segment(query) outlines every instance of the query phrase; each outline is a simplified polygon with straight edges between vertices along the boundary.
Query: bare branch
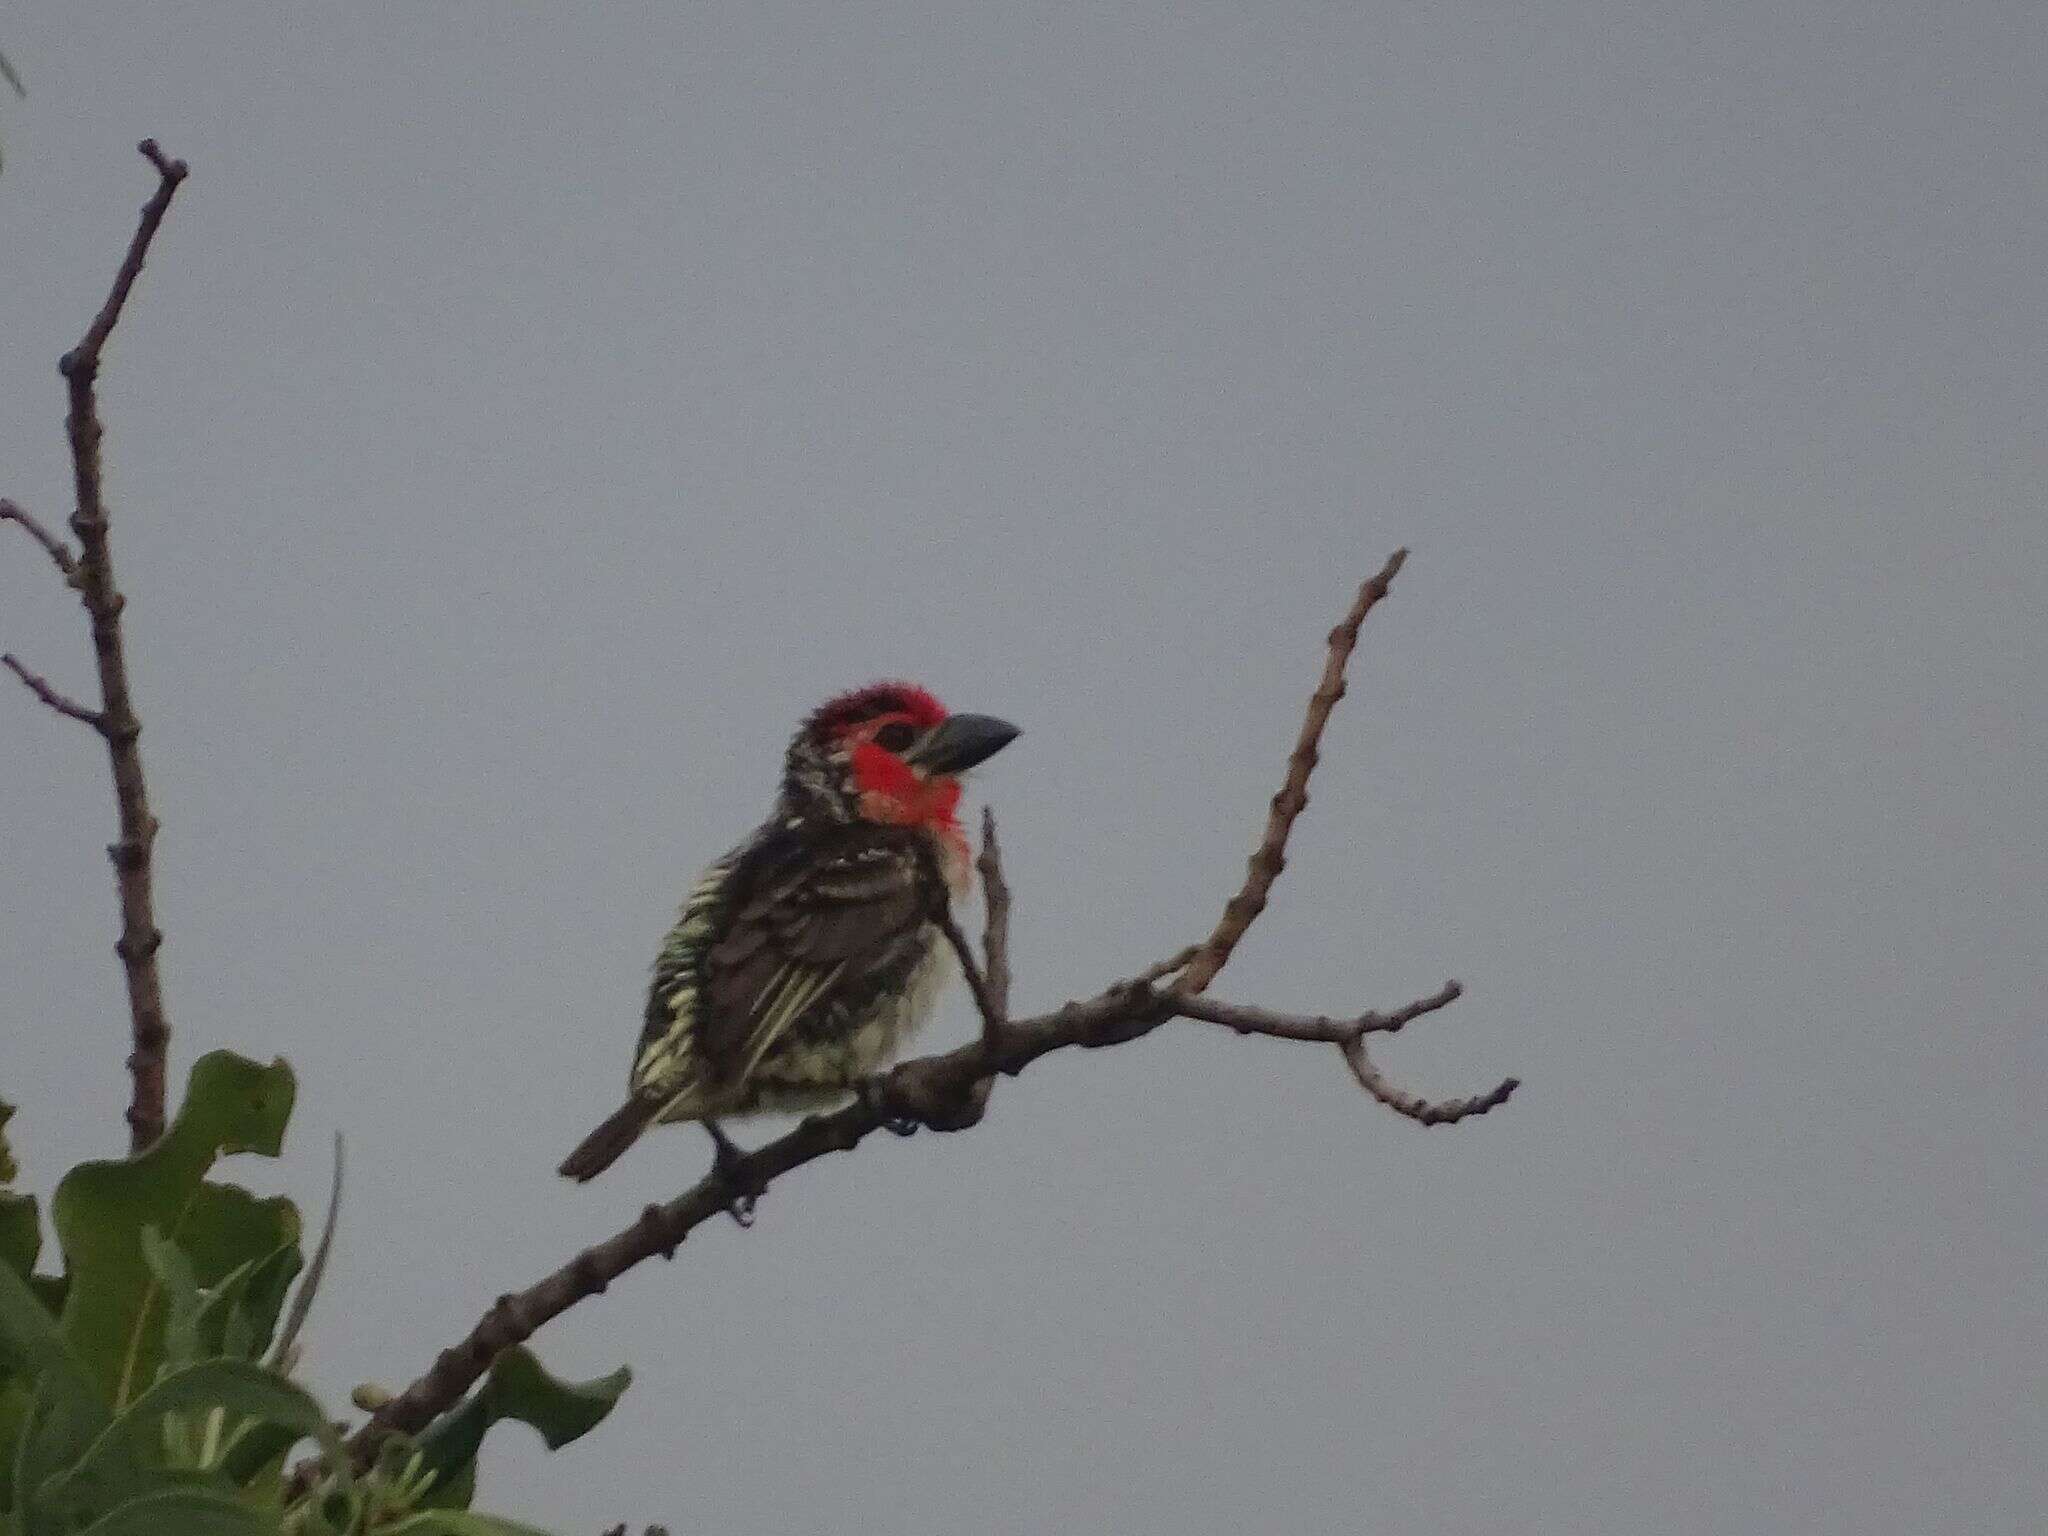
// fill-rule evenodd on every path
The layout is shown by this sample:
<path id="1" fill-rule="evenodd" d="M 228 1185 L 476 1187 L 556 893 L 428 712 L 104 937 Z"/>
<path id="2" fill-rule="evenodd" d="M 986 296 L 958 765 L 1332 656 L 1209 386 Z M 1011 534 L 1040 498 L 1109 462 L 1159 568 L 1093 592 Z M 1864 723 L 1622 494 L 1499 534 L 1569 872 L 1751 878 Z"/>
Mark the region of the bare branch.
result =
<path id="1" fill-rule="evenodd" d="M 1456 1123 L 1468 1117 L 1483 1115 L 1506 1102 L 1521 1084 L 1518 1078 L 1508 1077 L 1486 1094 L 1459 1100 L 1434 1102 L 1423 1099 L 1391 1085 L 1371 1062 L 1362 1036 L 1342 1043 L 1339 1048 L 1359 1084 L 1376 1100 L 1406 1117 L 1426 1126 Z"/>
<path id="2" fill-rule="evenodd" d="M 1412 1003 L 1392 1013 L 1366 1013 L 1350 1019 L 1289 1015 L 1261 1008 L 1170 992 L 1165 997 L 1178 1016 L 1224 1025 L 1239 1033 L 1291 1040 L 1343 1044 L 1373 1033 L 1395 1033 L 1417 1018 L 1445 1007 L 1462 995 L 1462 986 L 1451 980 L 1435 994 Z"/>
<path id="3" fill-rule="evenodd" d="M 1345 670 L 1366 616 L 1387 593 L 1391 581 L 1404 564 L 1408 551 L 1398 548 L 1376 575 L 1364 583 L 1348 613 L 1329 633 L 1327 658 L 1321 680 L 1310 698 L 1296 743 L 1290 755 L 1282 788 L 1273 798 L 1262 840 L 1249 861 L 1244 885 L 1227 903 L 1221 920 L 1179 977 L 1176 989 L 1190 994 L 1203 992 L 1226 965 L 1237 944 L 1266 906 L 1270 890 L 1285 866 L 1285 847 L 1294 822 L 1308 802 L 1307 785 L 1318 760 L 1320 738 L 1335 705 L 1346 691 Z"/>
<path id="4" fill-rule="evenodd" d="M 88 615 L 100 684 L 101 706 L 95 711 L 62 696 L 10 658 L 8 663 L 44 703 L 64 714 L 93 725 L 107 743 L 120 833 L 108 850 L 115 868 L 122 929 L 115 947 L 124 968 L 131 1013 L 131 1101 L 127 1114 L 133 1151 L 141 1151 L 159 1139 L 164 1126 L 165 1066 L 169 1035 L 156 956 L 163 937 L 154 920 L 152 852 L 159 824 L 150 812 L 138 741 L 142 729 L 131 696 L 120 619 L 125 601 L 116 584 L 110 551 L 100 455 L 102 435 L 94 389 L 103 350 L 139 275 L 152 240 L 188 167 L 165 157 L 153 140 L 138 147 L 158 173 L 158 187 L 147 201 L 107 297 L 77 347 L 59 360 L 68 395 L 67 427 L 77 504 L 69 525 L 80 543 L 76 555 L 12 502 L 0 507 L 0 519 L 17 522 L 36 538 L 78 592 Z"/>
<path id="5" fill-rule="evenodd" d="M 986 913 L 983 948 L 986 963 L 985 978 L 991 1011 L 984 1014 L 985 1033 L 992 1034 L 999 1022 L 1008 1018 L 1011 984 L 1009 957 L 1010 890 L 1001 865 L 1001 852 L 992 808 L 984 806 L 982 822 L 982 847 L 977 863 L 983 885 Z"/>
<path id="6" fill-rule="evenodd" d="M 158 172 L 159 186 L 142 210 L 139 223 L 104 304 L 94 318 L 80 344 L 60 362 L 60 371 L 68 378 L 96 372 L 102 350 L 139 275 L 150 244 L 177 189 L 190 172 L 184 161 L 167 159 L 154 139 L 145 139 L 137 148 Z"/>
<path id="7" fill-rule="evenodd" d="M 913 1125 L 937 1131 L 960 1131 L 978 1122 L 996 1075 L 1015 1076 L 1041 1056 L 1070 1047 L 1102 1048 L 1138 1039 L 1178 1016 L 1278 1039 L 1338 1046 L 1371 1096 L 1424 1125 L 1447 1123 L 1497 1107 L 1516 1087 L 1512 1079 L 1481 1098 L 1434 1105 L 1387 1085 L 1365 1056 L 1365 1036 L 1392 1032 L 1455 1001 L 1461 990 L 1456 981 L 1395 1011 L 1335 1019 L 1224 1003 L 1199 995 L 1265 899 L 1314 759 L 1315 741 L 1342 686 L 1342 665 L 1362 619 L 1401 563 L 1397 552 L 1332 635 L 1331 661 L 1315 697 L 1247 886 L 1208 943 L 1083 1000 L 1019 1021 L 1007 1014 L 1009 894 L 991 816 L 985 816 L 980 866 L 987 897 L 986 973 L 948 907 L 933 915 L 959 959 L 984 1021 L 981 1038 L 948 1052 L 906 1062 L 862 1083 L 851 1104 L 806 1118 L 787 1134 L 729 1161 L 668 1202 L 649 1205 L 623 1230 L 583 1251 L 522 1292 L 502 1294 L 464 1338 L 402 1392 L 381 1403 L 347 1443 L 352 1461 L 365 1466 L 392 1433 L 417 1433 L 460 1402 L 498 1356 L 580 1301 L 604 1293 L 611 1281 L 657 1253 L 669 1259 L 694 1228 L 727 1212 L 735 1187 L 757 1194 L 798 1167 L 856 1147 L 878 1129 Z M 296 1468 L 291 1487 L 303 1494 L 321 1474 L 314 1459 Z M 1156 984 L 1186 965 L 1206 966 L 1206 974 L 1162 988 Z"/>
<path id="8" fill-rule="evenodd" d="M 501 1296 L 460 1344 L 441 1353 L 427 1373 L 380 1407 L 350 1441 L 351 1452 L 362 1465 L 389 1432 L 416 1433 L 463 1398 L 501 1351 L 527 1340 L 543 1325 L 586 1298 L 601 1294 L 613 1279 L 657 1253 L 669 1258 L 696 1227 L 725 1213 L 734 1186 L 764 1192 L 776 1178 L 835 1153 L 851 1150 L 890 1121 L 910 1121 L 936 1131 L 957 1130 L 991 1069 L 1012 1077 L 1040 1057 L 1070 1047 L 1105 1047 L 1140 1038 L 1185 1009 L 1189 1017 L 1256 1015 L 1258 1033 L 1327 1044 L 1331 1037 L 1312 1028 L 1312 1022 L 1198 1002 L 1173 993 L 1119 984 L 1092 998 L 1069 1003 L 1050 1013 L 1002 1024 L 994 1037 L 905 1063 L 869 1081 L 871 1088 L 842 1109 L 806 1118 L 793 1130 L 711 1173 L 668 1203 L 647 1206 L 626 1229 L 580 1253 L 529 1289 Z M 1362 1016 L 1384 1031 L 1447 1004 L 1449 988 L 1391 1014 Z M 1404 1103 L 1420 1104 L 1381 1084 L 1371 1091 L 1405 1114 Z M 1464 1115 L 1484 1110 L 1462 1106 L 1427 1106 L 1442 1124 L 1452 1108 Z M 1343 1026 L 1358 1045 L 1360 1025 L 1354 1019 Z M 311 1463 L 299 1469 L 302 1480 L 314 1475 Z"/>
<path id="9" fill-rule="evenodd" d="M 22 527 L 45 551 L 68 581 L 76 575 L 77 557 L 66 543 L 51 533 L 27 511 L 11 500 L 0 498 L 0 522 L 12 522 Z"/>
<path id="10" fill-rule="evenodd" d="M 131 697 L 120 620 L 125 601 L 115 583 L 102 490 L 100 451 L 102 435 L 94 389 L 103 347 L 140 272 L 150 243 L 188 169 L 182 161 L 166 160 L 152 139 L 138 147 L 158 172 L 159 185 L 146 205 L 108 296 L 79 345 L 59 363 L 70 393 L 67 426 L 72 451 L 77 508 L 70 523 L 81 547 L 77 582 L 90 622 L 102 689 L 102 732 L 108 743 L 119 818 L 119 838 L 108 850 L 115 867 L 123 924 L 116 949 L 124 965 L 130 1001 L 132 1047 L 127 1064 L 133 1081 L 128 1115 L 132 1150 L 141 1151 L 159 1139 L 164 1128 L 166 1059 L 169 1034 L 156 955 L 163 938 L 154 920 L 152 855 L 158 824 L 150 811 L 138 742 L 141 728 Z"/>
<path id="11" fill-rule="evenodd" d="M 79 703 L 58 691 L 43 677 L 29 669 L 11 654 L 0 655 L 0 665 L 6 666 L 44 704 L 59 714 L 86 724 L 104 733 L 105 722 L 99 713 Z"/>

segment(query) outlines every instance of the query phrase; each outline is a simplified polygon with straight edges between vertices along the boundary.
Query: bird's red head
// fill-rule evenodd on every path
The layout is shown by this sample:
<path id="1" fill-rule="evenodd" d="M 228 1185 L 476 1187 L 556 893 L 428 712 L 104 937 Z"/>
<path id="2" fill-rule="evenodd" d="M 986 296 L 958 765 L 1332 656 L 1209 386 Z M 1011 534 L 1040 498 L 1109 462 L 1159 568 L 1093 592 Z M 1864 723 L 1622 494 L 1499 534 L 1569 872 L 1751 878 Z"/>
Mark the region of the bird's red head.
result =
<path id="1" fill-rule="evenodd" d="M 949 712 L 930 691 L 909 683 L 884 681 L 831 698 L 808 717 L 791 750 L 792 782 L 802 768 L 815 764 L 844 814 L 884 824 L 926 826 L 959 837 L 956 814 L 961 792 L 959 775 L 1001 749 L 1017 736 L 1018 728 L 989 716 Z"/>

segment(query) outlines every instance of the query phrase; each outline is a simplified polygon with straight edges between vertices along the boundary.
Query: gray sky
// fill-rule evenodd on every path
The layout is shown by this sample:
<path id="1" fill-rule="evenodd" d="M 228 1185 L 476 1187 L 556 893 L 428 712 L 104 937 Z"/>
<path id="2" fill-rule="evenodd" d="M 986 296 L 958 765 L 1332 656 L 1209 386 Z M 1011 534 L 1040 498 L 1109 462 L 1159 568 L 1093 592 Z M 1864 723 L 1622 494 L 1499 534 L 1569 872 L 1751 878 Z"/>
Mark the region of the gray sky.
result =
<path id="1" fill-rule="evenodd" d="M 57 521 L 67 512 L 56 356 L 79 335 L 150 183 L 132 142 L 149 132 L 195 167 L 107 365 L 110 485 L 155 797 L 176 1071 L 214 1045 L 289 1056 L 303 1092 L 287 1158 L 243 1173 L 319 1207 L 331 1128 L 353 1138 L 341 1250 L 310 1337 L 316 1385 L 404 1384 L 487 1303 L 703 1171 L 703 1137 L 670 1130 L 586 1189 L 551 1168 L 619 1094 L 652 949 L 695 868 L 762 814 L 795 716 L 838 687 L 899 673 L 1028 728 L 982 781 L 1008 831 L 1022 1003 L 1051 1004 L 1198 936 L 1237 877 L 1334 615 L 1395 544 L 1416 555 L 1370 628 L 1280 895 L 1219 992 L 1302 1009 L 1393 1005 L 1459 976 L 1468 999 L 1379 1052 L 1408 1087 L 1446 1095 L 1526 1076 L 1508 1111 L 1427 1134 L 1364 1101 L 1331 1054 L 1176 1026 L 1133 1048 L 1042 1062 L 972 1135 L 876 1145 L 778 1187 L 748 1235 L 721 1224 L 540 1337 L 555 1369 L 639 1373 L 612 1424 L 552 1460 L 497 1444 L 484 1502 L 574 1532 L 657 1518 L 689 1531 L 2033 1532 L 2048 1494 L 2044 989 L 2048 330 L 2048 20 L 2035 4 L 849 6 L 152 4 L 16 9 L 0 38 L 34 95 L 0 107 L 0 487 Z M 97 744 L 16 696 L 0 697 L 0 1072 L 34 1181 L 123 1142 L 122 1022 Z M 71 686 L 90 678 L 85 630 L 31 545 L 0 550 L 0 639 Z M 956 996 L 933 1043 L 970 1027 Z"/>

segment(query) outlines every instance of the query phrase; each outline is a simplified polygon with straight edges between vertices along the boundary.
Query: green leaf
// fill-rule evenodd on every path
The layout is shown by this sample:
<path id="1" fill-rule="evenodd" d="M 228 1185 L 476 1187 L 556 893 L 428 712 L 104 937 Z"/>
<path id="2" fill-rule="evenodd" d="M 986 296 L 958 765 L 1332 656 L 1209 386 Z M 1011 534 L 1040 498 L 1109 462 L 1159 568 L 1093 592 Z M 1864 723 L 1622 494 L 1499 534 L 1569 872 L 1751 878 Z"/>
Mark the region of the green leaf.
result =
<path id="1" fill-rule="evenodd" d="M 85 1367 L 63 1339 L 56 1320 L 25 1281 L 10 1268 L 0 1264 L 0 1353 L 24 1368 L 31 1379 L 11 1387 L 0 1404 L 0 1423 L 10 1431 L 5 1443 L 11 1451 L 4 1472 L 8 1504 L 24 1503 L 14 1490 L 36 1488 L 44 1477 L 76 1458 L 112 1417 Z M 32 1529 L 33 1508 L 24 1514 L 24 1530 Z"/>
<path id="2" fill-rule="evenodd" d="M 562 1448 L 592 1430 L 608 1415 L 632 1380 L 631 1370 L 624 1366 L 605 1376 L 582 1382 L 565 1382 L 548 1373 L 531 1351 L 522 1346 L 503 1352 L 494 1363 L 482 1391 L 492 1405 L 494 1419 L 515 1418 L 539 1430 L 550 1450 Z"/>
<path id="3" fill-rule="evenodd" d="M 12 1466 L 14 1501 L 24 1536 L 54 1536 L 71 1528 L 40 1493 L 49 1480 L 74 1463 L 105 1420 L 104 1407 L 74 1399 L 60 1383 L 62 1372 L 47 1373 L 38 1384 L 22 1424 Z"/>
<path id="4" fill-rule="evenodd" d="M 13 1478 L 21 1434 L 30 1410 L 32 1389 L 26 1380 L 18 1378 L 0 1386 L 0 1511 L 10 1511 L 14 1506 Z M 14 1536 L 14 1530 L 4 1518 L 0 1518 L 0 1536 Z"/>
<path id="5" fill-rule="evenodd" d="M 61 1317 L 69 1287 L 69 1276 L 57 1275 L 31 1274 L 27 1278 L 31 1290 L 53 1317 Z"/>
<path id="6" fill-rule="evenodd" d="M 149 1494 L 122 1504 L 86 1528 L 80 1536 L 279 1536 L 281 1521 L 278 1513 L 253 1509 L 224 1494 L 194 1489 L 176 1489 Z"/>
<path id="7" fill-rule="evenodd" d="M 12 1357 L 24 1363 L 46 1389 L 51 1402 L 77 1415 L 81 1420 L 105 1422 L 109 1416 L 105 1402 L 95 1386 L 86 1365 L 64 1339 L 57 1322 L 22 1277 L 6 1266 L 0 1266 L 0 1340 Z"/>
<path id="8" fill-rule="evenodd" d="M 41 1238 L 37 1200 L 32 1196 L 0 1190 L 0 1263 L 26 1279 L 30 1274 L 40 1250 Z"/>
<path id="9" fill-rule="evenodd" d="M 214 1287 L 240 1264 L 266 1257 L 298 1234 L 298 1215 L 288 1200 L 262 1200 L 235 1186 L 205 1183 L 205 1176 L 219 1156 L 244 1150 L 275 1156 L 295 1097 L 292 1072 L 281 1060 L 265 1066 L 227 1052 L 213 1052 L 194 1064 L 184 1102 L 172 1127 L 153 1147 L 127 1160 L 81 1163 L 59 1183 L 51 1213 L 71 1281 L 61 1322 L 65 1336 L 116 1406 L 148 1387 L 160 1359 L 167 1306 L 142 1252 L 141 1230 L 151 1225 L 186 1254 L 201 1289 Z"/>
<path id="10" fill-rule="evenodd" d="M 165 1301 L 166 1317 L 163 1336 L 163 1360 L 166 1365 L 183 1366 L 204 1358 L 198 1330 L 201 1301 L 196 1278 L 189 1260 L 177 1245 L 164 1238 L 154 1226 L 145 1226 L 140 1233 L 142 1254 Z"/>
<path id="11" fill-rule="evenodd" d="M 221 1468 L 229 1480 L 238 1486 L 246 1488 L 262 1479 L 274 1485 L 281 1484 L 283 1465 L 288 1453 L 301 1437 L 290 1430 L 270 1425 L 257 1425 L 241 1436 L 223 1458 Z"/>
<path id="12" fill-rule="evenodd" d="M 232 1309 L 223 1321 L 218 1340 L 220 1353 L 242 1359 L 253 1359 L 261 1355 L 271 1339 L 292 1281 L 303 1266 L 296 1238 L 279 1247 L 250 1267 L 234 1298 Z"/>
<path id="13" fill-rule="evenodd" d="M 380 1536 L 550 1536 L 547 1532 L 531 1526 L 487 1515 L 467 1511 L 434 1510 L 416 1513 L 380 1529 Z"/>
<path id="14" fill-rule="evenodd" d="M 199 1358 L 241 1357 L 227 1346 L 226 1337 L 231 1319 L 241 1305 L 250 1279 L 256 1267 L 255 1260 L 239 1265 L 220 1279 L 201 1304 L 194 1330 L 203 1353 Z"/>
<path id="15" fill-rule="evenodd" d="M 40 1490 L 44 1504 L 67 1511 L 102 1505 L 133 1493 L 138 1481 L 149 1476 L 150 1448 L 157 1444 L 163 1415 L 179 1410 L 220 1408 L 232 1418 L 252 1418 L 318 1440 L 333 1465 L 347 1466 L 338 1433 L 319 1405 L 304 1389 L 257 1364 L 234 1360 L 209 1360 L 174 1372 L 143 1393 L 95 1439 L 78 1461 L 47 1481 Z"/>
<path id="16" fill-rule="evenodd" d="M 586 1434 L 606 1417 L 632 1380 L 628 1367 L 587 1382 L 564 1382 L 548 1373 L 528 1348 L 519 1345 L 499 1355 L 480 1390 L 430 1426 L 418 1439 L 427 1466 L 437 1474 L 433 1489 L 457 1499 L 470 1484 L 463 1479 L 491 1425 L 514 1418 L 537 1429 L 550 1449 L 559 1449 Z"/>
<path id="17" fill-rule="evenodd" d="M 30 1273 L 40 1248 L 40 1232 L 37 1203 L 33 1197 L 0 1187 L 0 1261 L 25 1277 Z M 8 1186 L 19 1174 L 6 1135 L 6 1127 L 15 1112 L 14 1106 L 0 1101 L 0 1186 Z"/>
<path id="18" fill-rule="evenodd" d="M 331 1255 L 336 1234 L 344 1176 L 344 1137 L 338 1129 L 334 1134 L 334 1150 L 330 1194 L 320 1236 L 270 1356 L 269 1364 L 288 1373 L 295 1367 L 298 1337 L 308 1318 Z"/>

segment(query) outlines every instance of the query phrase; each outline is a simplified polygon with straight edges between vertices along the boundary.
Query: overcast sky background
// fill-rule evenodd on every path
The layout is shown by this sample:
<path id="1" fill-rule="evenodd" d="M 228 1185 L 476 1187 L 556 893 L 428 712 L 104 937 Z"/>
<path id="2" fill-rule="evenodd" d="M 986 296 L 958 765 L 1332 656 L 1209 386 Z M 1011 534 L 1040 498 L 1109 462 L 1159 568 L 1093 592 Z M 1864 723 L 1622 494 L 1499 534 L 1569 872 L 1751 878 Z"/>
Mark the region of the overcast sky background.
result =
<path id="1" fill-rule="evenodd" d="M 977 786 L 1005 817 L 1022 1004 L 1055 1004 L 1199 936 L 1238 877 L 1335 614 L 1395 545 L 1415 555 L 1368 630 L 1284 884 L 1218 993 L 1312 1010 L 1395 1005 L 1458 976 L 1469 996 L 1378 1053 L 1408 1087 L 1460 1095 L 1520 1072 L 1524 1092 L 1490 1119 L 1428 1133 L 1364 1101 L 1332 1054 L 1178 1025 L 1137 1046 L 1039 1063 L 971 1135 L 874 1144 L 774 1189 L 750 1234 L 721 1223 L 543 1332 L 539 1351 L 566 1375 L 633 1363 L 638 1383 L 600 1433 L 547 1460 L 499 1432 L 481 1502 L 577 1534 L 623 1519 L 715 1532 L 2035 1532 L 2048 1496 L 2047 962 L 2048 536 L 2048 13 L 2036 4 L 960 5 L 293 5 L 154 2 L 10 8 L 0 39 L 33 95 L 0 105 L 0 487 L 57 523 L 69 512 L 56 356 L 78 339 L 153 180 L 131 146 L 150 133 L 194 166 L 107 362 L 108 480 L 153 792 L 176 1074 L 213 1046 L 290 1057 L 303 1089 L 286 1159 L 239 1175 L 320 1208 L 333 1128 L 352 1138 L 340 1249 L 309 1336 L 315 1385 L 405 1384 L 486 1305 L 703 1171 L 704 1138 L 670 1130 L 585 1189 L 551 1170 L 620 1093 L 651 954 L 694 870 L 763 814 L 794 718 L 828 691 L 898 673 L 1027 729 Z M 126 1141 L 106 775 L 96 741 L 14 692 L 0 697 L 0 1075 L 32 1186 Z M 91 680 L 84 624 L 31 544 L 0 548 L 0 642 L 75 689 Z M 970 1029 L 956 995 L 932 1043 Z"/>

